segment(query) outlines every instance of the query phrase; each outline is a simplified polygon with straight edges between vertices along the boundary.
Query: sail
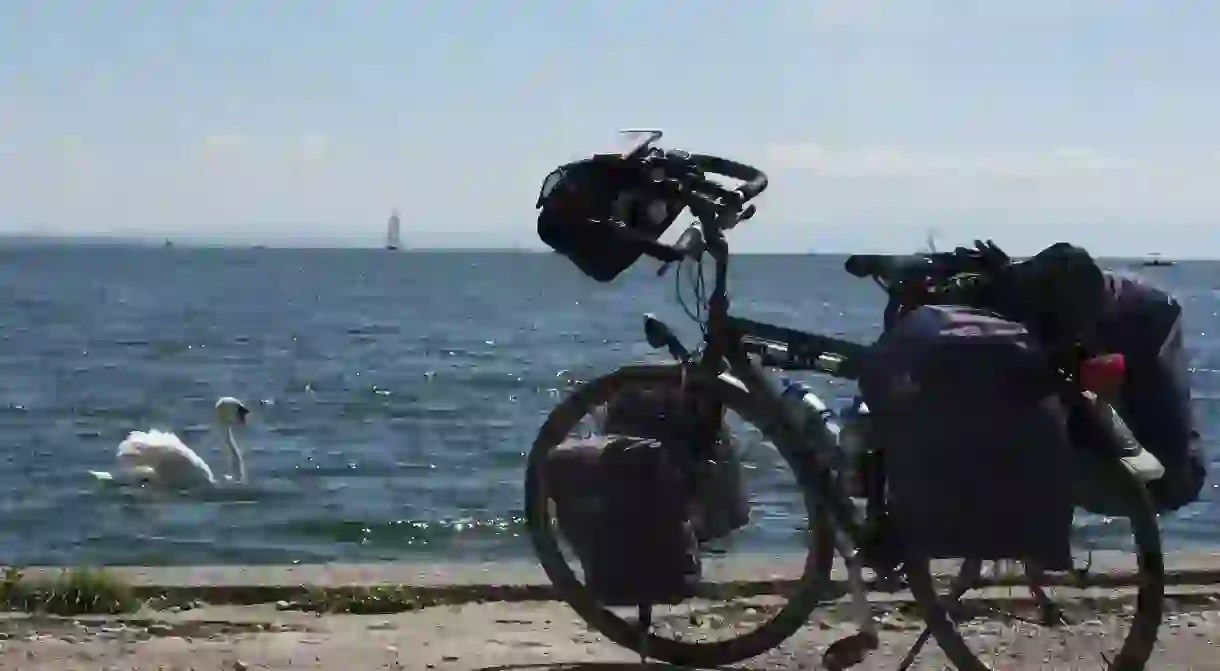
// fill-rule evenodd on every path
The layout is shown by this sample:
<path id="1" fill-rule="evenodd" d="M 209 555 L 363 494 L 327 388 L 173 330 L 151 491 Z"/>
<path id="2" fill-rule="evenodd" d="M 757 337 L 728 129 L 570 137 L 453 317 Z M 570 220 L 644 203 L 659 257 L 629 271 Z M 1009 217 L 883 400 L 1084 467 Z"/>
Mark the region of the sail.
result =
<path id="1" fill-rule="evenodd" d="M 934 229 L 928 229 L 925 244 L 925 253 L 937 253 L 936 239 L 936 233 Z"/>
<path id="2" fill-rule="evenodd" d="M 388 221 L 387 229 L 386 248 L 392 250 L 398 249 L 401 243 L 400 234 L 400 220 L 397 211 L 394 211 Z"/>

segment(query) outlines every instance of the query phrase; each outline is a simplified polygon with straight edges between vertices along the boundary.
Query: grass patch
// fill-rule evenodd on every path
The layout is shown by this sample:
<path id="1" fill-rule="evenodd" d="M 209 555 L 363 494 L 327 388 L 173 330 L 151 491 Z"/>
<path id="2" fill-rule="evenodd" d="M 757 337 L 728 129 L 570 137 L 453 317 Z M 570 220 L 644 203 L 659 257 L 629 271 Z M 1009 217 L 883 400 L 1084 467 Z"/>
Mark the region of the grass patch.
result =
<path id="1" fill-rule="evenodd" d="M 143 604 L 130 586 L 101 569 L 82 568 L 66 569 L 52 577 L 36 579 L 27 578 L 19 568 L 7 567 L 0 576 L 0 607 L 13 611 L 45 613 L 59 615 L 102 614 L 115 614 L 136 611 Z"/>
<path id="2" fill-rule="evenodd" d="M 304 597 L 288 604 L 289 609 L 321 613 L 388 614 L 412 611 L 444 603 L 448 600 L 432 595 L 421 594 L 419 590 L 403 586 L 375 586 L 369 587 L 354 586 L 345 588 L 310 588 Z"/>

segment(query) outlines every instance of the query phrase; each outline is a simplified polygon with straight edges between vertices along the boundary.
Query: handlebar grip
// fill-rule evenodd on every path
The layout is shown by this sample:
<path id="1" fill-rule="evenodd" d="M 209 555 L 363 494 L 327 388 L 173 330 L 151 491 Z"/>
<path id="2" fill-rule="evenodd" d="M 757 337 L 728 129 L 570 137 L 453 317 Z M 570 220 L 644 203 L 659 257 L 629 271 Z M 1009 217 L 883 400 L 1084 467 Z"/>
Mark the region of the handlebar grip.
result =
<path id="1" fill-rule="evenodd" d="M 657 260 L 667 263 L 682 261 L 686 256 L 685 252 L 671 245 L 654 241 L 640 240 L 641 244 L 640 248 L 643 253 Z"/>
<path id="2" fill-rule="evenodd" d="M 856 277 L 861 278 L 875 277 L 884 281 L 889 281 L 906 267 L 910 267 L 917 263 L 924 263 L 919 258 L 908 255 L 874 254 L 856 254 L 848 257 L 844 265 L 846 272 Z"/>
<path id="3" fill-rule="evenodd" d="M 676 247 L 638 234 L 625 227 L 617 226 L 611 226 L 615 236 L 623 243 L 637 250 L 643 254 L 665 263 L 681 261 L 687 255 L 684 251 Z"/>

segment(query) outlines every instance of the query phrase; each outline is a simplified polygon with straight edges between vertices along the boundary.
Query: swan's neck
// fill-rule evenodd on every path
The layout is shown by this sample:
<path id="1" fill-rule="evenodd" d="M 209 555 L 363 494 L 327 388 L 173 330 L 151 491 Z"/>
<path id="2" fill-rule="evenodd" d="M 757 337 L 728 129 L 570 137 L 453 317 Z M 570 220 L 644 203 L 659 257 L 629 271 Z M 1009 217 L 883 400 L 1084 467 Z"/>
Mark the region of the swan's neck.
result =
<path id="1" fill-rule="evenodd" d="M 230 470 L 234 478 L 237 482 L 244 483 L 246 480 L 246 471 L 241 450 L 236 443 L 233 433 L 232 426 L 226 426 L 224 431 L 225 437 L 225 446 L 228 450 L 230 455 Z"/>

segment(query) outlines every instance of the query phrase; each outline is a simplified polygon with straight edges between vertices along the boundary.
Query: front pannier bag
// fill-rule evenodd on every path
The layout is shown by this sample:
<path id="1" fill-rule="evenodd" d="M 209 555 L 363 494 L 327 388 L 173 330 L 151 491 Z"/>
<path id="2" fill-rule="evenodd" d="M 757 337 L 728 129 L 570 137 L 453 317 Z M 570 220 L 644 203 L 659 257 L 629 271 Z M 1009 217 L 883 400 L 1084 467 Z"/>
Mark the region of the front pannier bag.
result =
<path id="1" fill-rule="evenodd" d="M 1030 559 L 1049 569 L 1071 567 L 1070 539 L 1073 510 L 1071 444 L 1067 432 L 1066 412 L 1050 384 L 1051 365 L 1030 332 L 1022 325 L 985 310 L 955 306 L 928 305 L 903 314 L 878 340 L 861 373 L 860 388 L 872 412 L 874 438 L 885 447 L 889 514 L 912 558 Z"/>
<path id="2" fill-rule="evenodd" d="M 734 436 L 722 416 L 713 428 L 714 435 L 704 435 L 705 428 L 703 419 L 708 411 L 699 395 L 668 387 L 631 389 L 617 394 L 605 407 L 600 421 L 602 433 L 655 439 L 677 454 L 692 460 L 691 499 L 688 504 L 697 538 L 702 543 L 725 537 L 748 524 L 750 520 L 750 509 L 743 482 L 743 470 Z"/>
<path id="3" fill-rule="evenodd" d="M 617 154 L 595 156 L 561 166 L 548 175 L 543 183 L 535 207 L 540 210 L 537 223 L 539 237 L 547 245 L 570 260 L 588 277 L 603 283 L 612 281 L 640 258 L 642 250 L 623 242 L 618 229 L 625 229 L 636 236 L 655 241 L 669 228 L 684 206 L 666 195 L 657 184 L 647 181 L 636 166 L 625 161 Z"/>
<path id="4" fill-rule="evenodd" d="M 581 561 L 587 587 L 602 604 L 610 606 L 676 604 L 693 595 L 702 575 L 698 546 L 687 509 L 688 485 L 677 458 L 656 440 L 617 436 L 569 440 L 553 449 L 545 465 L 544 478 L 551 499 L 555 501 L 559 526 Z"/>

